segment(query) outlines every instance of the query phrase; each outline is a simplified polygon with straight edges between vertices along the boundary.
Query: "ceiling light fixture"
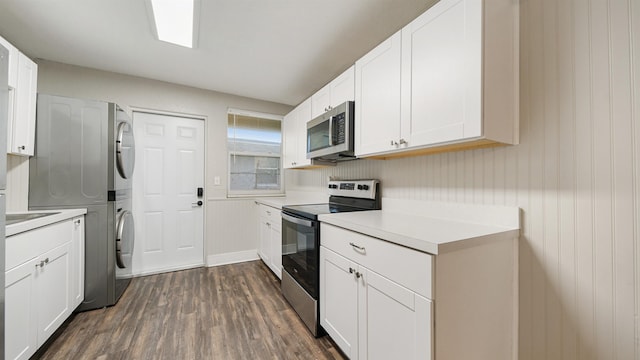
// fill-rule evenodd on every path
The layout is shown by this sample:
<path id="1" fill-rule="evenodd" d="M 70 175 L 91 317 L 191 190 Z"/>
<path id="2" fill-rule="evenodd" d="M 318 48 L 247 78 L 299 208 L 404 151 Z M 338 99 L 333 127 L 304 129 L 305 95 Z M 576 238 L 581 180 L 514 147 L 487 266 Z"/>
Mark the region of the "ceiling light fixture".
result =
<path id="1" fill-rule="evenodd" d="M 156 32 L 157 36 L 159 40 L 190 48 L 194 47 L 194 0 L 150 0 Z"/>

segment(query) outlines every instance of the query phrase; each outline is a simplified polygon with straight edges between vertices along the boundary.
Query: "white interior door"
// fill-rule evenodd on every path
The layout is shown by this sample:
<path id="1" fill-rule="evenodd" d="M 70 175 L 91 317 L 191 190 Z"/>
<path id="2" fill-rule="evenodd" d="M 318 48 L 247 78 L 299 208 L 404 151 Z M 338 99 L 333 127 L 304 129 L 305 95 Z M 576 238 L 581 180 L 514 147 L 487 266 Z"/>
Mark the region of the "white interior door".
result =
<path id="1" fill-rule="evenodd" d="M 204 188 L 204 120 L 140 112 L 133 112 L 134 131 L 136 138 L 136 170 L 133 181 L 133 211 L 136 222 L 133 256 L 133 273 L 137 275 L 177 270 L 202 265 L 204 261 L 203 239 L 204 237 L 203 210 L 205 199 L 197 197 L 197 188 Z"/>

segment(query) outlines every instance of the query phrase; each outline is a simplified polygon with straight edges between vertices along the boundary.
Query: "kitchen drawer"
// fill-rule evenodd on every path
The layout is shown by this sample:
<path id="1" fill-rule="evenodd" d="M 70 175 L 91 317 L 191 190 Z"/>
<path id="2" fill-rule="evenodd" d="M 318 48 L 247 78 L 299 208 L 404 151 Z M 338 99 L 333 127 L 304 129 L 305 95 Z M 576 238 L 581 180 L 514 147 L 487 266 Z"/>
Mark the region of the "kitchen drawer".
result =
<path id="1" fill-rule="evenodd" d="M 263 218 L 267 221 L 273 225 L 278 226 L 281 224 L 281 211 L 268 205 L 260 204 L 258 208 L 259 208 L 259 216 Z"/>
<path id="2" fill-rule="evenodd" d="M 432 278 L 433 260 L 431 255 L 414 250 L 382 240 L 331 225 L 321 223 L 321 245 L 409 289 L 432 300 Z"/>
<path id="3" fill-rule="evenodd" d="M 10 269 L 40 255 L 65 243 L 71 241 L 72 227 L 72 221 L 64 221 L 41 227 L 14 235 L 6 238 L 6 256 L 5 271 Z"/>

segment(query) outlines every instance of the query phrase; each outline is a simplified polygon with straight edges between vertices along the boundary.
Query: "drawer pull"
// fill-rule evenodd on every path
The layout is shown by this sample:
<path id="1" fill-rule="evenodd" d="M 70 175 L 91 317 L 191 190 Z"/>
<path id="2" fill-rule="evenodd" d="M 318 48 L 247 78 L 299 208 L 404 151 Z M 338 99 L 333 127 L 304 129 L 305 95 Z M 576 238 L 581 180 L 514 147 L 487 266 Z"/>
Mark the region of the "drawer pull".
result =
<path id="1" fill-rule="evenodd" d="M 353 274 L 355 273 L 356 278 L 358 278 L 362 277 L 363 274 L 350 267 L 349 268 L 349 273 Z"/>
<path id="2" fill-rule="evenodd" d="M 350 242 L 349 245 L 350 245 L 354 248 L 358 250 L 363 252 L 365 251 L 365 247 L 362 247 L 357 245 L 352 242 Z"/>

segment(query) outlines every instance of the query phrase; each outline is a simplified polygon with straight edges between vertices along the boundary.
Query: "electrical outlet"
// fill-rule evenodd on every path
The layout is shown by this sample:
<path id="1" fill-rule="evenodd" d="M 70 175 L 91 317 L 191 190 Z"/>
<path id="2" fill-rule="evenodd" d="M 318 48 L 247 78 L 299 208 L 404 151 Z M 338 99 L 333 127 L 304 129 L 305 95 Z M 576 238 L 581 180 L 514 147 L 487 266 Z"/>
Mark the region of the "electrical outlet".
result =
<path id="1" fill-rule="evenodd" d="M 221 181 L 219 176 L 215 176 L 214 179 L 214 185 L 218 185 L 217 186 L 221 185 Z"/>

